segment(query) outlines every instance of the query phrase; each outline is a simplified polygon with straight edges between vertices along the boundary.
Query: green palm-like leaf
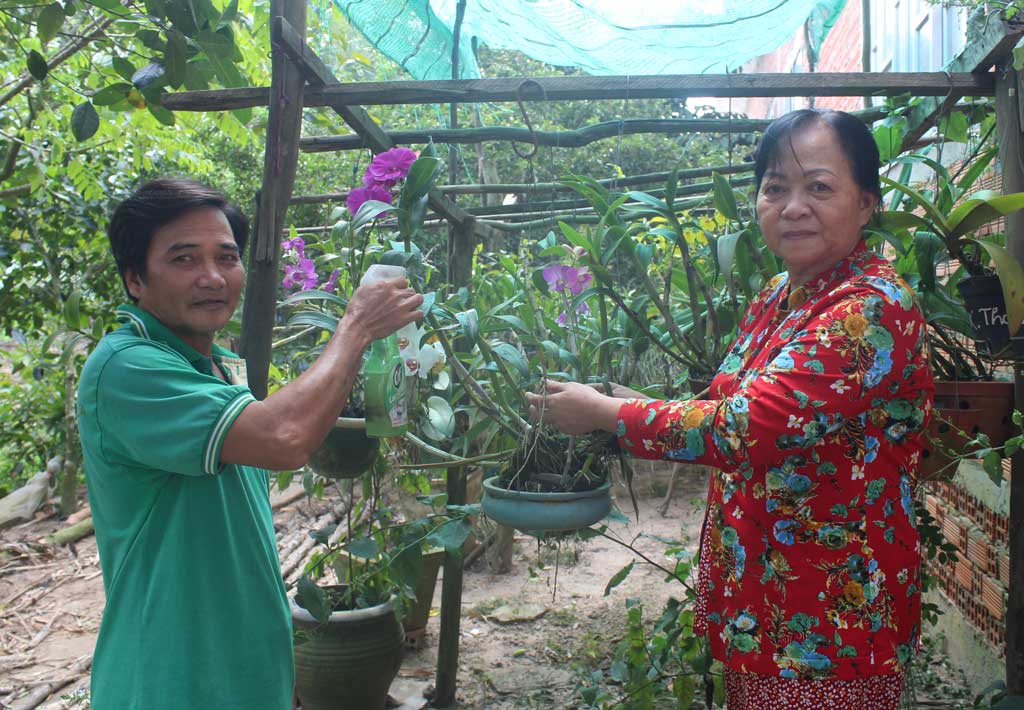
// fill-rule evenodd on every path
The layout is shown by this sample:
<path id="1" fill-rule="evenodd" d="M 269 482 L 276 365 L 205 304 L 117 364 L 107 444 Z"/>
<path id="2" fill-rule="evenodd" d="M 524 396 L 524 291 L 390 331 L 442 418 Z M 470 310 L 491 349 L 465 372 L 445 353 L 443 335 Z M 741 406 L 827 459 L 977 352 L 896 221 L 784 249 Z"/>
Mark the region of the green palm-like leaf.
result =
<path id="1" fill-rule="evenodd" d="M 1009 331 L 1011 337 L 1016 335 L 1024 321 L 1024 271 L 1017 259 L 1004 248 L 994 244 L 977 240 L 971 240 L 986 250 L 993 262 L 1002 287 L 1007 313 Z"/>

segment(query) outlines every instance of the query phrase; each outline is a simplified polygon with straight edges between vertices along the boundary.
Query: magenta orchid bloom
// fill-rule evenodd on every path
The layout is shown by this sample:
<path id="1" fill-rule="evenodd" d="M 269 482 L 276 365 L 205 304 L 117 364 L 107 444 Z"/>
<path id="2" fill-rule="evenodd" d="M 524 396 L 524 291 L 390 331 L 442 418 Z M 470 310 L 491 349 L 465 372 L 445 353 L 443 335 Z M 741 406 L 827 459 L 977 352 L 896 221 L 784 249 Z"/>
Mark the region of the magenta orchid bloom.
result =
<path id="1" fill-rule="evenodd" d="M 324 292 L 333 294 L 336 292 L 338 279 L 340 274 L 340 269 L 334 269 L 327 280 L 321 288 Z"/>
<path id="2" fill-rule="evenodd" d="M 387 203 L 392 205 L 392 196 L 389 190 L 379 184 L 374 184 L 367 187 L 356 188 L 350 191 L 347 201 L 347 206 L 350 213 L 354 216 L 362 205 L 369 200 L 374 200 Z"/>
<path id="3" fill-rule="evenodd" d="M 371 178 L 375 183 L 392 185 L 398 180 L 406 177 L 413 163 L 418 158 L 418 153 L 408 148 L 396 147 L 376 155 L 371 162 L 366 172 L 365 182 L 367 178 Z"/>
<path id="4" fill-rule="evenodd" d="M 585 315 L 589 314 L 591 312 L 589 307 L 584 301 L 576 309 L 577 313 Z M 563 326 L 566 324 L 567 318 L 567 314 L 563 311 L 556 319 L 556 324 Z"/>
<path id="5" fill-rule="evenodd" d="M 294 251 L 300 259 L 305 257 L 304 253 L 305 243 L 302 237 L 297 236 L 289 240 L 286 240 L 281 243 L 281 247 L 286 253 Z"/>
<path id="6" fill-rule="evenodd" d="M 544 268 L 542 274 L 550 290 L 555 292 L 568 291 L 574 296 L 579 296 L 589 285 L 593 278 L 587 267 L 573 267 L 562 264 L 551 264 Z"/>
<path id="7" fill-rule="evenodd" d="M 302 257 L 297 265 L 284 265 L 285 275 L 281 285 L 286 289 L 291 290 L 295 289 L 306 290 L 317 288 L 318 280 L 313 260 Z"/>

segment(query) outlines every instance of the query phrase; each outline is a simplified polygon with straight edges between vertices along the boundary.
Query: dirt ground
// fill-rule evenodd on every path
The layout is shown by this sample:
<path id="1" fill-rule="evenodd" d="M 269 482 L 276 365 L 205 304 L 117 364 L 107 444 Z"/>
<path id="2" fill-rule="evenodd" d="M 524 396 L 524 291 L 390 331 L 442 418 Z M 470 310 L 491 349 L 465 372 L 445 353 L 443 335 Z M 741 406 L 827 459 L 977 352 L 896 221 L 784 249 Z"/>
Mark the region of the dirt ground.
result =
<path id="1" fill-rule="evenodd" d="M 538 548 L 533 538 L 516 533 L 512 569 L 508 574 L 492 574 L 482 556 L 464 574 L 457 699 L 459 707 L 498 710 L 580 707 L 575 690 L 583 669 L 605 667 L 624 630 L 627 598 L 643 600 L 648 617 L 657 617 L 670 594 L 681 595 L 678 585 L 664 583 L 662 572 L 639 562 L 629 578 L 605 597 L 604 590 L 611 577 L 634 557 L 632 551 L 601 537 L 578 547 L 563 546 L 558 553 L 556 589 L 556 551 Z M 52 515 L 0 532 L 0 709 L 36 707 L 50 710 L 87 707 L 88 671 L 104 603 L 95 539 L 91 536 L 62 549 L 41 542 L 60 525 Z M 616 497 L 618 507 L 631 518 L 629 524 L 613 523 L 609 532 L 634 545 L 652 558 L 664 562 L 665 539 L 684 540 L 695 550 L 706 491 L 706 477 L 683 476 L 665 517 L 658 512 L 670 468 L 641 463 L 635 487 L 639 496 L 640 521 L 633 520 L 628 496 L 621 490 Z M 286 500 L 291 493 L 278 494 L 275 521 L 286 578 L 292 580 L 301 571 L 302 539 L 330 513 L 332 501 Z M 439 579 L 422 649 L 408 653 L 391 694 L 398 699 L 416 696 L 433 683 L 436 665 L 441 583 Z M 948 703 L 920 707 L 957 707 Z"/>

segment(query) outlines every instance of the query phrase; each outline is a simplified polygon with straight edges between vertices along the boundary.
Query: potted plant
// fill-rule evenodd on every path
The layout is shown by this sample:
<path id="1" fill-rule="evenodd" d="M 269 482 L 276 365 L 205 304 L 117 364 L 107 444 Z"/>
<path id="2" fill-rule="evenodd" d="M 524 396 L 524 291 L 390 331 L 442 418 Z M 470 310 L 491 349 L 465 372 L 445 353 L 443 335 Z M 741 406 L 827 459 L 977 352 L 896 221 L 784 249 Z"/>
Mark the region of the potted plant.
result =
<path id="1" fill-rule="evenodd" d="M 476 511 L 471 507 L 443 510 L 412 521 L 396 522 L 388 509 L 374 509 L 370 506 L 353 514 L 363 522 L 353 524 L 349 515 L 346 535 L 335 540 L 336 525 L 311 533 L 323 547 L 310 561 L 291 601 L 295 634 L 296 691 L 304 710 L 326 710 L 340 707 L 384 709 L 389 688 L 401 664 L 405 637 L 401 619 L 421 593 L 426 558 L 434 549 L 458 555 L 471 528 L 466 516 Z M 331 578 L 335 580 L 319 584 L 313 578 Z"/>
<path id="2" fill-rule="evenodd" d="M 357 382 L 347 404 L 343 409 L 334 426 L 320 446 L 310 456 L 308 465 L 314 472 L 327 479 L 334 480 L 356 478 L 366 473 L 377 459 L 381 449 L 380 439 L 366 435 L 365 411 Z"/>
<path id="3" fill-rule="evenodd" d="M 1024 293 L 1024 270 L 998 241 L 1000 235 L 973 236 L 978 229 L 993 220 L 1024 207 L 1024 193 L 1002 196 L 986 191 L 967 194 L 996 154 L 994 148 L 987 150 L 955 180 L 943 165 L 922 155 L 903 156 L 893 161 L 904 166 L 899 180 L 881 177 L 891 208 L 880 213 L 873 229 L 897 249 L 896 268 L 917 291 L 929 328 L 929 343 L 936 388 L 934 412 L 923 454 L 921 476 L 926 479 L 953 474 L 957 459 L 965 452 L 983 456 L 989 447 L 1001 447 L 1013 433 L 1013 383 L 993 379 L 1000 358 L 1012 357 L 1009 344 L 1024 318 L 1024 303 L 1017 294 Z M 919 190 L 907 185 L 914 165 L 930 166 L 935 176 L 935 188 Z"/>

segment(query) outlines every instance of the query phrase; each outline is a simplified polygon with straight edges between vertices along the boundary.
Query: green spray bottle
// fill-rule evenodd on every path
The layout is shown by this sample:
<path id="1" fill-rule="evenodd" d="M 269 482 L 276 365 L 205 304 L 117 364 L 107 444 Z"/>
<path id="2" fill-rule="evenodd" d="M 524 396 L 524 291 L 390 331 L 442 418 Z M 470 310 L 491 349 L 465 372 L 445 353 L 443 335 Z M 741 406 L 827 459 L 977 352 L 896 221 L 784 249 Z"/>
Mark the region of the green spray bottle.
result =
<path id="1" fill-rule="evenodd" d="M 363 375 L 365 395 L 366 431 L 368 436 L 381 438 L 405 435 L 408 428 L 408 418 L 406 386 L 406 366 L 400 354 L 396 334 L 373 341 L 363 364 Z M 397 266 L 375 264 L 370 266 L 360 281 L 360 285 L 406 277 L 406 269 Z"/>

